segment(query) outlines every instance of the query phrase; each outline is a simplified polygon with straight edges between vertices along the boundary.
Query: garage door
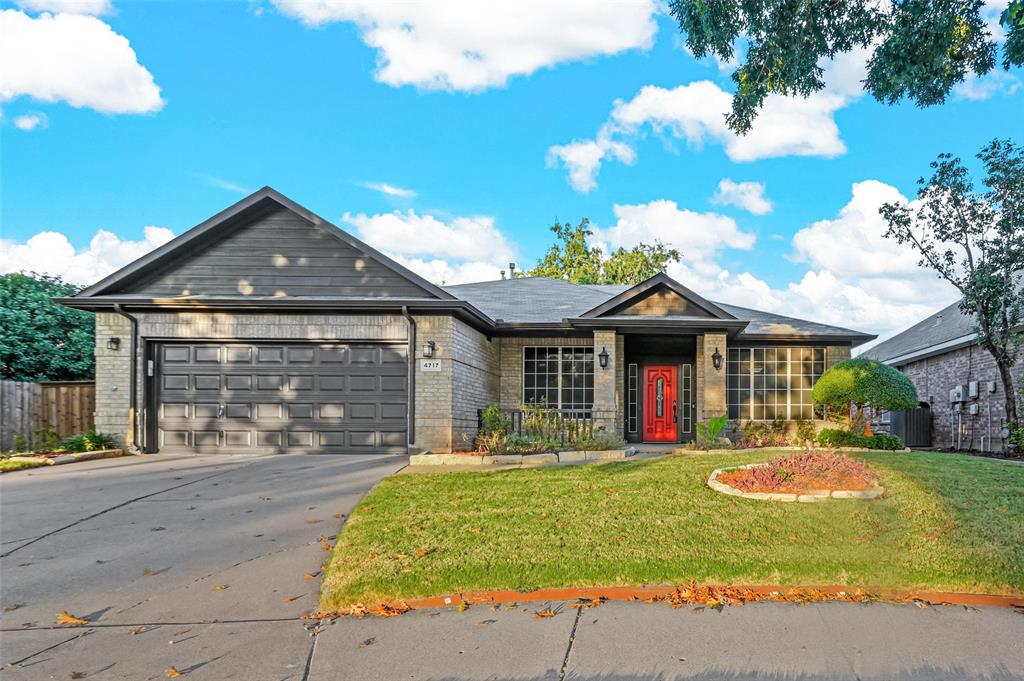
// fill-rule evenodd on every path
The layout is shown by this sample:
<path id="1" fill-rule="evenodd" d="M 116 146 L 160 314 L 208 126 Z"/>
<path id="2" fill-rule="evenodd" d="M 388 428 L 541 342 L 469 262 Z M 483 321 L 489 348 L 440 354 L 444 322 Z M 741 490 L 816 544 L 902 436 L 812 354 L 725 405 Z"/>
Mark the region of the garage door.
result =
<path id="1" fill-rule="evenodd" d="M 405 452 L 407 417 L 407 346 L 384 344 L 280 344 L 168 343 L 157 347 L 157 426 L 159 451 L 173 453 L 260 453 L 303 452 L 344 454 Z"/>

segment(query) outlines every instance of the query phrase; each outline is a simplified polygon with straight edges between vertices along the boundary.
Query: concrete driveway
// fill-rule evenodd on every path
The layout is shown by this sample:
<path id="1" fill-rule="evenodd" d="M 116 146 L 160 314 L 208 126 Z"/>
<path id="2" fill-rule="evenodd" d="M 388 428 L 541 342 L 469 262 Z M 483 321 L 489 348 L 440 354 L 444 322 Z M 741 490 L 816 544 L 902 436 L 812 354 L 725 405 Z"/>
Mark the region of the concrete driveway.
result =
<path id="1" fill-rule="evenodd" d="M 337 679 L 534 680 L 653 681 L 696 678 L 703 681 L 849 679 L 972 679 L 998 681 L 1024 678 L 1024 616 L 1010 609 L 833 604 L 798 606 L 760 603 L 721 611 L 619 602 L 582 610 L 552 602 L 556 617 L 538 619 L 533 615 L 547 604 L 416 612 L 390 619 L 338 619 L 314 638 L 301 614 L 315 608 L 318 581 L 304 579 L 326 558 L 317 537 L 335 534 L 352 505 L 380 478 L 402 467 L 405 458 L 288 456 L 247 459 L 216 457 L 121 459 L 10 474 L 0 477 L 0 599 L 4 608 L 0 638 L 3 679 L 163 679 L 172 665 L 187 679 L 330 681 Z M 91 621 L 88 627 L 56 627 L 55 615 L 64 610 Z"/>

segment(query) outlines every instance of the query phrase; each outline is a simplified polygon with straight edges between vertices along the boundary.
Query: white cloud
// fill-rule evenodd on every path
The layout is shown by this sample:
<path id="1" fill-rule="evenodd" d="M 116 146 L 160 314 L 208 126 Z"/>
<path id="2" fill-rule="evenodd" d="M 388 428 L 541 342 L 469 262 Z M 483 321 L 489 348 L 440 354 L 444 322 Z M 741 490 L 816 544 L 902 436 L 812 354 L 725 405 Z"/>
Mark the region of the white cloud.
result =
<path id="1" fill-rule="evenodd" d="M 756 235 L 741 230 L 733 218 L 714 213 L 701 213 L 679 208 L 675 201 L 667 200 L 656 200 L 643 204 L 613 206 L 616 223 L 608 228 L 594 227 L 593 243 L 606 252 L 619 247 L 630 248 L 641 242 L 652 244 L 657 241 L 680 250 L 682 264 L 670 266 L 670 271 L 684 272 L 686 279 L 700 290 L 702 278 L 719 270 L 714 258 L 724 249 L 749 250 L 755 245 Z"/>
<path id="2" fill-rule="evenodd" d="M 0 238 L 0 273 L 31 271 L 62 276 L 67 281 L 80 284 L 91 284 L 174 238 L 173 232 L 164 227 L 146 226 L 142 240 L 137 241 L 125 240 L 106 230 L 98 230 L 85 249 L 77 250 L 63 233 L 52 231 L 45 231 L 36 234 L 23 243 Z"/>
<path id="3" fill-rule="evenodd" d="M 757 182 L 735 182 L 728 177 L 719 182 L 717 191 L 711 199 L 712 203 L 718 205 L 732 205 L 743 209 L 755 215 L 764 215 L 770 213 L 773 208 L 771 201 L 765 196 L 765 184 Z"/>
<path id="4" fill-rule="evenodd" d="M 507 263 L 514 260 L 517 249 L 496 226 L 494 218 L 489 216 L 457 217 L 446 222 L 430 215 L 419 215 L 414 210 L 371 215 L 346 213 L 341 220 L 353 227 L 361 239 L 430 280 L 450 284 L 496 279 L 501 269 L 507 269 Z"/>
<path id="5" fill-rule="evenodd" d="M 400 187 L 386 183 L 380 182 L 363 182 L 358 184 L 365 188 L 393 197 L 406 199 L 415 197 L 418 193 L 414 190 Z"/>
<path id="6" fill-rule="evenodd" d="M 74 14 L 43 14 L 34 19 L 19 10 L 0 10 L 0 65 L 0 102 L 26 96 L 45 102 L 63 101 L 77 108 L 90 108 L 105 113 L 143 113 L 158 111 L 164 103 L 151 73 L 139 64 L 136 54 L 126 38 L 114 32 L 109 25 L 94 17 Z"/>
<path id="7" fill-rule="evenodd" d="M 569 172 L 569 182 L 577 191 L 588 192 L 596 186 L 596 178 L 603 162 L 615 160 L 631 164 L 635 159 L 633 145 L 648 129 L 667 139 L 680 139 L 698 150 L 708 141 L 721 144 L 729 158 L 737 163 L 784 156 L 811 156 L 829 158 L 843 154 L 846 150 L 834 118 L 836 112 L 861 96 L 867 50 L 857 50 L 824 64 L 826 88 L 805 98 L 774 95 L 768 97 L 747 135 L 737 135 L 726 126 L 725 117 L 731 107 L 732 95 L 711 81 L 696 81 L 670 89 L 651 85 L 642 87 L 630 101 L 616 100 L 609 118 L 593 140 L 578 139 L 569 144 L 551 146 L 548 151 L 548 164 L 551 168 L 561 162 Z"/>
<path id="8" fill-rule="evenodd" d="M 523 75 L 564 62 L 616 54 L 625 50 L 650 48 L 657 28 L 654 16 L 660 6 L 657 0 L 636 0 L 595 3 L 582 0 L 551 2 L 536 0 L 477 2 L 470 0 L 440 0 L 433 2 L 379 2 L 372 0 L 273 0 L 278 9 L 312 27 L 334 22 L 353 22 L 359 27 L 363 42 L 378 51 L 377 80 L 392 86 L 413 85 L 423 89 L 473 92 L 505 85 L 510 77 Z"/>
<path id="9" fill-rule="evenodd" d="M 26 10 L 34 12 L 45 12 L 90 15 L 96 16 L 110 13 L 113 9 L 109 0 L 15 0 L 16 5 Z"/>
<path id="10" fill-rule="evenodd" d="M 45 128 L 48 124 L 48 120 L 44 113 L 32 113 L 17 116 L 13 119 L 13 123 L 18 130 L 27 131 L 31 131 L 40 128 Z"/>
<path id="11" fill-rule="evenodd" d="M 1022 81 L 1015 75 L 997 68 L 982 77 L 970 72 L 964 80 L 953 87 L 953 92 L 955 97 L 962 100 L 968 100 L 979 101 L 988 99 L 996 95 L 1012 95 L 1022 88 Z"/>

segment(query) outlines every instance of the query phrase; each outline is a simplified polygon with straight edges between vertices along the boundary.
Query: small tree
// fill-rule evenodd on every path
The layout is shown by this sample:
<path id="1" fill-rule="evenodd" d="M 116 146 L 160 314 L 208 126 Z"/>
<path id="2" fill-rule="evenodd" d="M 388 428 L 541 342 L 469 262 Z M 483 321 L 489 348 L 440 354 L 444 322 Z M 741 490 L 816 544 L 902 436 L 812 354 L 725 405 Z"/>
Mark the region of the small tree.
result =
<path id="1" fill-rule="evenodd" d="M 556 242 L 534 268 L 528 272 L 528 276 L 542 276 L 565 280 L 580 284 L 638 284 L 660 272 L 664 272 L 668 264 L 680 260 L 680 252 L 657 241 L 652 245 L 640 243 L 630 249 L 618 248 L 606 258 L 600 248 L 589 246 L 588 239 L 593 233 L 589 226 L 589 218 L 583 218 L 578 225 L 555 223 L 550 229 L 556 236 Z"/>
<path id="2" fill-rule="evenodd" d="M 829 418 L 840 420 L 846 423 L 848 430 L 858 433 L 863 432 L 873 413 L 885 410 L 908 410 L 918 406 L 918 398 L 914 385 L 906 375 L 891 367 L 874 360 L 863 358 L 856 358 L 837 363 L 821 376 L 812 390 L 812 399 L 815 405 L 824 407 Z"/>
<path id="3" fill-rule="evenodd" d="M 931 165 L 934 171 L 931 178 L 918 180 L 917 201 L 912 205 L 898 203 L 882 205 L 880 212 L 889 224 L 886 236 L 909 245 L 921 255 L 920 265 L 934 270 L 961 293 L 960 311 L 976 320 L 977 344 L 989 352 L 997 365 L 1004 390 L 1006 418 L 1012 429 L 1019 421 L 1012 369 L 1020 354 L 1021 328 L 1024 323 L 1024 293 L 1021 288 L 1024 271 L 1024 148 L 1008 140 L 993 140 L 978 155 L 985 170 L 984 184 L 986 191 L 977 191 L 967 170 L 958 158 L 943 153 Z"/>

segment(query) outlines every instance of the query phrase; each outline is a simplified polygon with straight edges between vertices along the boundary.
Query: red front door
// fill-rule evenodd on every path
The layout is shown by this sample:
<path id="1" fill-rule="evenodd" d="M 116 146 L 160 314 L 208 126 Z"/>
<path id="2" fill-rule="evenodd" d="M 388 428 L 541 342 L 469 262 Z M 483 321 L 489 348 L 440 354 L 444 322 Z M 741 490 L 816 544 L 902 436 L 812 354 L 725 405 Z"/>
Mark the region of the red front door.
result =
<path id="1" fill-rule="evenodd" d="M 644 441 L 652 442 L 665 441 L 674 443 L 677 439 L 676 412 L 677 390 L 677 366 L 647 366 L 644 370 L 644 399 L 643 406 L 644 422 L 643 437 Z"/>

